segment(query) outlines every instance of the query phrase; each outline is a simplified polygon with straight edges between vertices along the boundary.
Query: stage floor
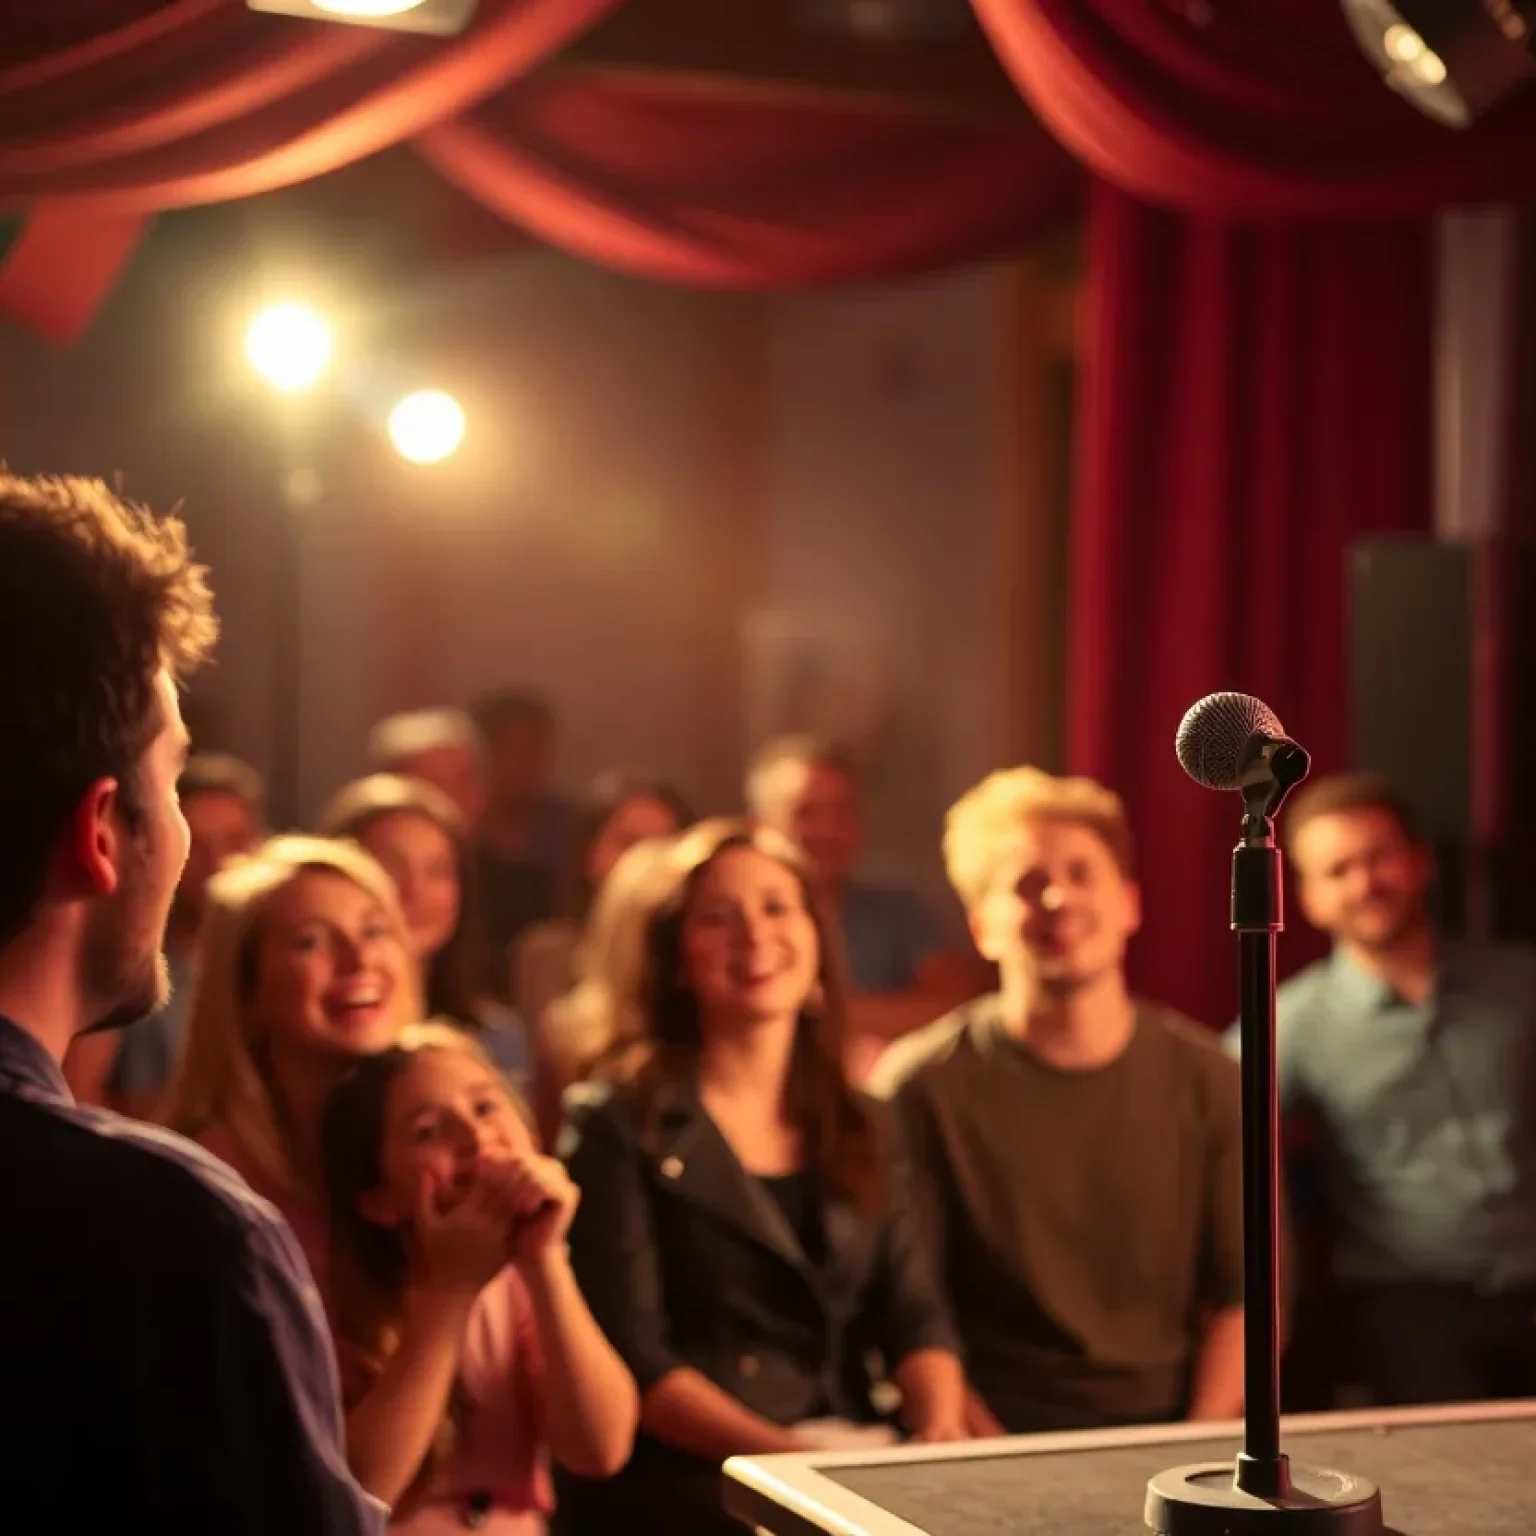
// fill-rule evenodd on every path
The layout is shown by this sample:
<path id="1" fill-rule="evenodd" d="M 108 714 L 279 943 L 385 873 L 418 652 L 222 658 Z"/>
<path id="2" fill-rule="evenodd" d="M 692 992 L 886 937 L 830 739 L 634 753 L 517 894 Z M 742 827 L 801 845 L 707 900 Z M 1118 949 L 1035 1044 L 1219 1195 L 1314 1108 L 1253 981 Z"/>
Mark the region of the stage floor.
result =
<path id="1" fill-rule="evenodd" d="M 736 1458 L 726 1464 L 726 1505 L 739 1518 L 777 1536 L 1132 1536 L 1145 1529 L 1142 1518 L 1146 1482 L 1160 1470 L 1193 1463 L 1231 1461 L 1241 1439 L 1239 1426 L 1173 1426 L 1093 1434 L 1054 1435 L 860 1454 Z M 1536 1531 L 1536 1402 L 1390 1412 L 1319 1415 L 1287 1420 L 1285 1446 L 1293 1462 L 1334 1467 L 1370 1479 L 1380 1487 L 1387 1526 L 1405 1536 L 1532 1536 Z"/>

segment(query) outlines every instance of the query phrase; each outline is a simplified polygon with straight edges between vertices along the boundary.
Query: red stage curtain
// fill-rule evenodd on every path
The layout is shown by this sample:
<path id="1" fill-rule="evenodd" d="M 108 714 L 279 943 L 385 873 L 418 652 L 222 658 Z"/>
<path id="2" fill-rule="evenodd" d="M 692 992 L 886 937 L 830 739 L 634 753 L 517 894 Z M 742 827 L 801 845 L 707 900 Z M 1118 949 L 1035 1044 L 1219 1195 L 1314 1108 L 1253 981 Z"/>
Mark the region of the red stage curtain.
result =
<path id="1" fill-rule="evenodd" d="M 524 83 L 465 118 L 429 129 L 416 143 L 438 171 L 485 205 L 557 246 L 649 278 L 699 285 L 784 286 L 903 272 L 995 253 L 1064 215 L 1080 197 L 1081 172 L 1033 122 L 1002 128 L 877 106 L 861 107 L 806 94 L 573 73 Z"/>
<path id="2" fill-rule="evenodd" d="M 1317 773 L 1346 767 L 1345 550 L 1354 538 L 1381 531 L 1426 529 L 1430 523 L 1432 249 L 1428 223 L 1387 221 L 1248 229 L 1161 213 L 1101 184 L 1094 191 L 1089 222 L 1097 311 L 1080 412 L 1069 673 L 1069 744 L 1072 768 L 1105 781 L 1125 796 L 1137 841 L 1146 915 L 1132 970 L 1141 989 L 1216 1025 L 1236 1012 L 1235 942 L 1225 930 L 1229 856 L 1240 826 L 1238 798 L 1201 789 L 1184 776 L 1173 753 L 1176 728 L 1187 706 L 1208 692 L 1233 688 L 1263 697 L 1311 751 Z"/>
<path id="3" fill-rule="evenodd" d="M 1146 201 L 1228 216 L 1375 216 L 1430 211 L 1448 203 L 1516 200 L 1536 195 L 1536 98 L 1517 100 L 1463 135 L 1425 119 L 1386 87 L 1355 45 L 1336 0 L 972 0 L 998 54 L 1047 127 L 1091 170 Z"/>

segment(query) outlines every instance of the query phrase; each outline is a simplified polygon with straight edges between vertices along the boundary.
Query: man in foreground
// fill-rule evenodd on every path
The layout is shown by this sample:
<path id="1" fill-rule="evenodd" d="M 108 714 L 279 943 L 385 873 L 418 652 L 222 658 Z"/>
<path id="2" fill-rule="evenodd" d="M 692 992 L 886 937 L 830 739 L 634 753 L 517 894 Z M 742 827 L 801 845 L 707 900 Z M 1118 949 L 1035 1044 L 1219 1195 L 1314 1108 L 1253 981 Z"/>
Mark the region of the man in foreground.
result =
<path id="1" fill-rule="evenodd" d="M 183 527 L 124 504 L 97 481 L 23 479 L 0 473 L 0 1074 L 0 1460 L 6 1528 L 55 1532 L 154 1531 L 158 1536 L 364 1534 L 382 1529 L 384 1510 L 361 1493 L 345 1468 L 334 1360 L 313 1286 L 288 1228 L 225 1167 L 178 1137 L 73 1102 L 59 1065 L 75 1037 L 139 1020 L 166 1002 L 165 927 L 190 840 L 175 792 L 187 748 L 176 683 L 203 659 L 217 632 L 203 570 L 189 559 Z"/>

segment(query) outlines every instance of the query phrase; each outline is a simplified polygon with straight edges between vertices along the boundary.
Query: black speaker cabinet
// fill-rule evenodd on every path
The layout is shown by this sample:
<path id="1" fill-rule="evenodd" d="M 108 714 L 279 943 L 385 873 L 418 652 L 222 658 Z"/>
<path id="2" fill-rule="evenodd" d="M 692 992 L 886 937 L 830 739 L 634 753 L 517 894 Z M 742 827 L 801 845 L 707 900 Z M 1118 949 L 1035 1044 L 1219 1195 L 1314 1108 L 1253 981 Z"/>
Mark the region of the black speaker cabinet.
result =
<path id="1" fill-rule="evenodd" d="M 1442 917 L 1449 928 L 1536 940 L 1536 733 L 1532 727 L 1536 690 L 1536 555 L 1526 542 L 1452 543 L 1414 536 L 1362 541 L 1351 550 L 1349 580 L 1351 714 L 1354 766 L 1390 777 L 1416 806 L 1440 860 Z"/>

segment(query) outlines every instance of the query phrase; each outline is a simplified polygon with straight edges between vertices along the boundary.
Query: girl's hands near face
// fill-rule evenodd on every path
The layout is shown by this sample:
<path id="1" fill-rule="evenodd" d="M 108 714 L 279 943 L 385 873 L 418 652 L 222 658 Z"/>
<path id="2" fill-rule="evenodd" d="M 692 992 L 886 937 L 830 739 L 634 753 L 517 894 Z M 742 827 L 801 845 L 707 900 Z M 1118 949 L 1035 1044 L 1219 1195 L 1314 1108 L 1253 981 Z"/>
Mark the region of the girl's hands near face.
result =
<path id="1" fill-rule="evenodd" d="M 504 1213 L 510 1222 L 504 1253 L 520 1266 L 530 1265 L 561 1249 L 579 1201 L 579 1191 L 558 1160 L 540 1155 L 530 1149 L 496 1165 L 488 1177 L 496 1183 Z"/>
<path id="2" fill-rule="evenodd" d="M 418 1193 L 415 1226 L 423 1283 L 430 1290 L 472 1297 L 478 1294 L 507 1262 L 508 1214 L 505 1194 L 494 1169 L 482 1169 L 463 1190 L 447 1188 L 431 1173 L 423 1173 Z"/>

